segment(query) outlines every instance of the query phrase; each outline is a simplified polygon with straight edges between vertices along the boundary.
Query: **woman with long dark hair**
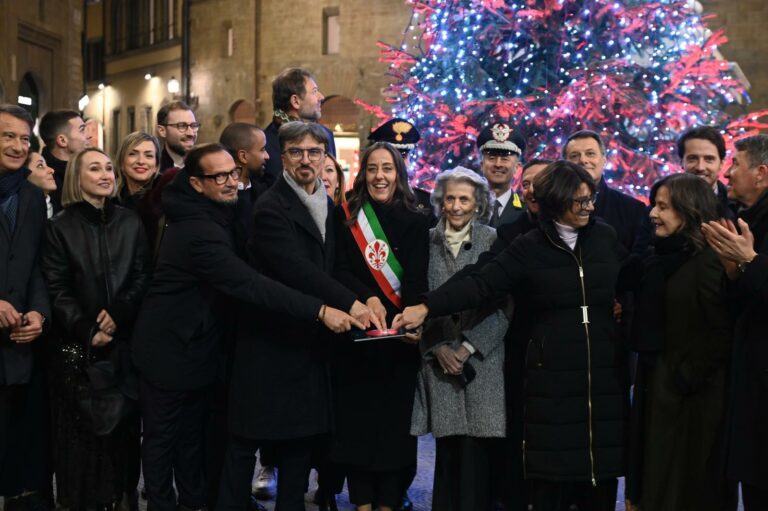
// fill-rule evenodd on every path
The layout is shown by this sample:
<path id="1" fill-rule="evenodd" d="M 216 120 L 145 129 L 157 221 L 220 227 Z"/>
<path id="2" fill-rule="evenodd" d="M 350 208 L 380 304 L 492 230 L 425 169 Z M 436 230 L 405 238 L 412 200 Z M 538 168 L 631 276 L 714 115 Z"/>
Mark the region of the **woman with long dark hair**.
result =
<path id="1" fill-rule="evenodd" d="M 138 509 L 137 488 L 140 470 L 139 462 L 140 438 L 138 406 L 131 406 L 137 398 L 137 384 L 130 364 L 129 347 L 133 325 L 144 293 L 149 283 L 149 256 L 146 238 L 140 220 L 133 212 L 115 205 L 109 200 L 115 193 L 115 173 L 109 157 L 99 149 L 88 148 L 74 156 L 68 163 L 63 186 L 62 202 L 63 210 L 48 222 L 41 265 L 51 299 L 55 332 L 58 342 L 53 364 L 54 393 L 52 397 L 54 410 L 57 494 L 59 504 L 72 510 L 112 510 L 114 505 L 125 511 Z M 111 397 L 108 408 L 99 408 L 96 401 L 108 392 Z"/>
<path id="2" fill-rule="evenodd" d="M 514 240 L 504 251 L 475 274 L 449 282 L 428 293 L 420 305 L 406 308 L 392 327 L 417 328 L 428 316 L 439 317 L 474 308 L 511 294 L 517 302 L 526 301 L 528 315 L 519 326 L 526 335 L 524 438 L 522 445 L 526 478 L 531 481 L 533 509 L 537 511 L 562 511 L 575 495 L 580 509 L 595 511 L 614 511 L 618 477 L 625 473 L 624 436 L 628 411 L 628 389 L 624 373 L 625 359 L 615 339 L 615 324 L 612 311 L 620 264 L 616 233 L 611 227 L 592 218 L 596 192 L 594 180 L 581 166 L 565 161 L 549 164 L 534 180 L 534 195 L 539 208 L 539 227 Z"/>
<path id="3" fill-rule="evenodd" d="M 347 476 L 351 502 L 361 511 L 369 511 L 377 504 L 381 511 L 391 510 L 399 504 L 406 489 L 416 462 L 416 439 L 409 433 L 416 377 L 419 367 L 419 351 L 412 336 L 410 344 L 394 338 L 361 342 L 340 342 L 337 347 L 333 374 L 336 417 L 336 432 L 332 443 L 331 460 L 342 466 Z M 406 168 L 399 152 L 386 142 L 372 144 L 365 152 L 347 204 L 337 207 L 337 246 L 336 277 L 372 310 L 381 326 L 387 325 L 404 306 L 417 303 L 419 295 L 427 290 L 428 242 L 429 218 L 417 211 L 413 194 L 408 185 Z"/>
<path id="4" fill-rule="evenodd" d="M 647 511 L 716 511 L 724 508 L 724 478 L 718 475 L 720 441 L 725 399 L 726 370 L 731 346 L 732 326 L 721 286 L 724 270 L 713 250 L 708 246 L 701 231 L 702 223 L 717 219 L 717 200 L 710 186 L 698 176 L 678 174 L 661 179 L 652 189 L 650 218 L 655 228 L 654 253 L 645 263 L 637 294 L 632 336 L 633 349 L 639 353 L 632 417 L 632 462 L 627 484 L 628 509 L 641 509 Z"/>

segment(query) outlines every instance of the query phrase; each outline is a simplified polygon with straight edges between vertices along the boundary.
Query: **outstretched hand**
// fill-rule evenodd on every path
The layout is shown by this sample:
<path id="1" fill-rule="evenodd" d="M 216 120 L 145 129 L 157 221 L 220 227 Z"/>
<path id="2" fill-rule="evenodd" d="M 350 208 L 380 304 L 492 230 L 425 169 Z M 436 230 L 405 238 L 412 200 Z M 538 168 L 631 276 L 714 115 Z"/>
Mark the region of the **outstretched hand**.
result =
<path id="1" fill-rule="evenodd" d="M 423 324 L 427 316 L 429 311 L 426 304 L 421 304 L 413 306 L 407 307 L 402 312 L 394 317 L 391 328 L 397 330 L 404 327 L 407 330 L 415 330 Z"/>
<path id="2" fill-rule="evenodd" d="M 326 306 L 321 320 L 325 326 L 335 333 L 340 333 L 349 331 L 353 327 L 354 327 L 364 330 L 365 326 L 359 321 L 352 316 L 338 309 Z"/>

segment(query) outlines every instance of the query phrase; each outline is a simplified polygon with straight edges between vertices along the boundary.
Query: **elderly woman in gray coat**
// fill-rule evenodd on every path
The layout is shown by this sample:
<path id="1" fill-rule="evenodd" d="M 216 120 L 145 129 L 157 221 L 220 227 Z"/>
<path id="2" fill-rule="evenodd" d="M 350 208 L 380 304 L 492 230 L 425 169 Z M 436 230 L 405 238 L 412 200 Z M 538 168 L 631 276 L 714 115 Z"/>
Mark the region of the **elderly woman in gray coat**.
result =
<path id="1" fill-rule="evenodd" d="M 423 359 L 417 383 L 412 420 L 411 434 L 418 435 L 432 433 L 436 440 L 436 459 L 432 509 L 444 511 L 489 510 L 490 455 L 494 445 L 492 438 L 504 437 L 506 428 L 503 367 L 504 363 L 503 339 L 507 328 L 507 318 L 497 304 L 487 310 L 464 311 L 459 318 L 439 318 L 427 325 L 420 346 Z M 438 287 L 464 266 L 474 263 L 482 252 L 488 250 L 496 237 L 495 229 L 480 223 L 489 213 L 490 194 L 487 181 L 474 171 L 460 167 L 439 174 L 431 200 L 440 219 L 436 227 L 431 228 L 428 278 L 430 291 Z"/>

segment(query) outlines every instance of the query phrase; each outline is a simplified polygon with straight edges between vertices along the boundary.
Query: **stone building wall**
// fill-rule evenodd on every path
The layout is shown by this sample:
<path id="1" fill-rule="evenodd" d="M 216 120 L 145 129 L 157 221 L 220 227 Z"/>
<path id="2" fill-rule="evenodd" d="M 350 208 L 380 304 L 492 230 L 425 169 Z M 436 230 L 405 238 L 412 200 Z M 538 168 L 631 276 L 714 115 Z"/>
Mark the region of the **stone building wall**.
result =
<path id="1" fill-rule="evenodd" d="M 40 115 L 51 109 L 64 108 L 77 108 L 77 102 L 82 94 L 83 73 L 80 36 L 83 25 L 82 0 L 38 0 L 32 1 L 0 0 L 0 47 L 2 54 L 0 61 L 0 100 L 15 103 L 18 95 L 19 85 L 25 74 L 29 71 L 34 77 L 40 93 Z"/>
<path id="2" fill-rule="evenodd" d="M 718 15 L 708 24 L 713 31 L 724 26 L 729 42 L 719 50 L 727 60 L 737 62 L 751 85 L 749 92 L 753 102 L 748 108 L 749 112 L 768 108 L 768 67 L 765 62 L 768 55 L 768 38 L 764 35 L 768 24 L 768 0 L 700 0 L 706 12 Z"/>

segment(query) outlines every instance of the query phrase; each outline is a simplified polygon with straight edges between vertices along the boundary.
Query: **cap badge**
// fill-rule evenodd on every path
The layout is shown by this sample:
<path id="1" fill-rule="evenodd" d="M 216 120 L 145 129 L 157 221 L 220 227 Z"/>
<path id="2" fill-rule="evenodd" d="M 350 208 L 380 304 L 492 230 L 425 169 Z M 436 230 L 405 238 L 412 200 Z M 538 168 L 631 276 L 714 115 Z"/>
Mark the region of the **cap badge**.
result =
<path id="1" fill-rule="evenodd" d="M 395 140 L 399 142 L 403 141 L 403 134 L 410 132 L 413 127 L 410 123 L 402 121 L 397 122 L 393 123 L 392 128 L 395 133 L 396 133 Z"/>
<path id="2" fill-rule="evenodd" d="M 498 142 L 505 142 L 508 140 L 512 130 L 508 125 L 504 124 L 495 124 L 491 129 L 492 137 Z"/>

